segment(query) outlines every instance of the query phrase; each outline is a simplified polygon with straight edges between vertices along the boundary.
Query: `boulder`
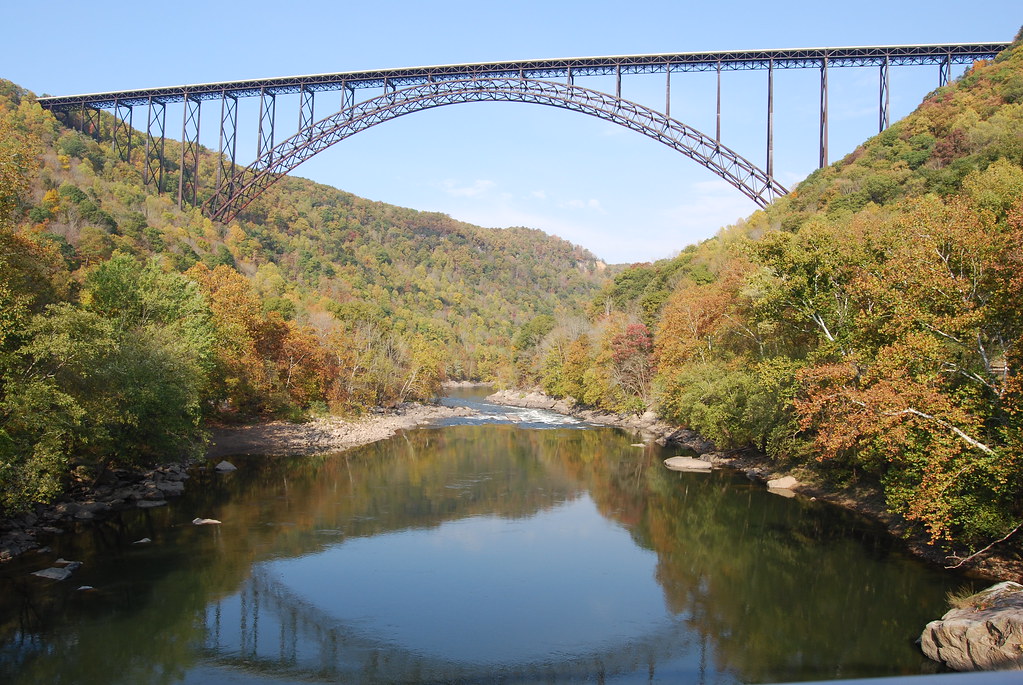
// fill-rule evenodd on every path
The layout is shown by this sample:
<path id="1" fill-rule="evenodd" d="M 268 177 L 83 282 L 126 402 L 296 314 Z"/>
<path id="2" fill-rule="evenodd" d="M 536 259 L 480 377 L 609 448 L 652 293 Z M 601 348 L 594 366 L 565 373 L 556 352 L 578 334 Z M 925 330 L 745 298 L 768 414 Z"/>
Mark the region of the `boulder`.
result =
<path id="1" fill-rule="evenodd" d="M 72 571 L 65 568 L 51 567 L 31 573 L 32 575 L 52 580 L 63 581 L 67 579 L 72 575 Z"/>
<path id="2" fill-rule="evenodd" d="M 165 495 L 168 496 L 180 496 L 184 493 L 185 487 L 184 483 L 181 481 L 170 480 L 158 482 L 156 485 L 157 489 Z"/>
<path id="3" fill-rule="evenodd" d="M 768 489 L 791 490 L 800 485 L 799 481 L 795 478 L 791 476 L 785 476 L 780 478 L 768 480 L 767 485 Z"/>
<path id="4" fill-rule="evenodd" d="M 693 472 L 708 472 L 713 469 L 711 463 L 697 458 L 682 456 L 676 456 L 664 460 L 665 466 L 671 470 Z"/>
<path id="5" fill-rule="evenodd" d="M 237 470 L 237 467 L 225 460 L 218 463 L 215 467 L 216 472 L 229 472 Z"/>
<path id="6" fill-rule="evenodd" d="M 1023 585 L 1007 580 L 957 603 L 961 605 L 949 611 L 940 620 L 929 622 L 921 636 L 921 648 L 928 657 L 958 671 L 997 670 L 1023 670 Z"/>

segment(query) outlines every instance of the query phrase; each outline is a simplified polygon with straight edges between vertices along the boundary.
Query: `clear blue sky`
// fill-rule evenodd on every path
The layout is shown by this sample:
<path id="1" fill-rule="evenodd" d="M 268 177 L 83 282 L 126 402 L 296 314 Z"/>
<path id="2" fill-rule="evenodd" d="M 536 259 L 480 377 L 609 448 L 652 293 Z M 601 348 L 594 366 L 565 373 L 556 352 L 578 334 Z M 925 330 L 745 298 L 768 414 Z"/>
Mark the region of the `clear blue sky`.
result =
<path id="1" fill-rule="evenodd" d="M 57 95 L 274 76 L 510 59 L 741 49 L 996 41 L 1011 40 L 1023 23 L 1020 0 L 908 2 L 689 2 L 521 1 L 517 2 L 387 1 L 195 2 L 8 2 L 3 9 L 4 39 L 0 44 L 0 76 L 38 93 Z M 636 133 L 583 115 L 526 104 L 475 103 L 435 109 L 386 123 L 332 147 L 297 169 L 296 173 L 375 200 L 441 213 L 486 226 L 526 225 L 559 235 L 614 263 L 664 258 L 753 212 L 754 204 L 701 166 Z M 775 168 L 781 182 L 791 186 L 815 168 L 817 159 L 818 75 L 813 69 L 775 74 Z M 832 162 L 877 131 L 877 70 L 836 68 L 830 74 Z M 725 74 L 722 142 L 759 164 L 764 164 L 766 74 L 755 72 Z M 713 135 L 714 128 L 713 75 L 674 74 L 672 80 L 672 116 Z M 892 71 L 893 117 L 906 115 L 937 82 L 936 67 Z M 664 75 L 626 77 L 622 96 L 663 109 Z M 249 162 L 255 147 L 254 111 L 243 108 L 238 161 Z M 208 105 L 203 118 L 203 143 L 216 148 L 217 113 Z M 336 93 L 323 93 L 317 99 L 317 119 L 337 109 Z M 297 113 L 297 105 L 278 102 L 278 128 Z M 599 79 L 576 79 L 576 84 L 613 92 L 613 85 Z M 168 111 L 168 131 L 180 130 L 180 110 Z M 377 94 L 362 90 L 359 99 Z"/>

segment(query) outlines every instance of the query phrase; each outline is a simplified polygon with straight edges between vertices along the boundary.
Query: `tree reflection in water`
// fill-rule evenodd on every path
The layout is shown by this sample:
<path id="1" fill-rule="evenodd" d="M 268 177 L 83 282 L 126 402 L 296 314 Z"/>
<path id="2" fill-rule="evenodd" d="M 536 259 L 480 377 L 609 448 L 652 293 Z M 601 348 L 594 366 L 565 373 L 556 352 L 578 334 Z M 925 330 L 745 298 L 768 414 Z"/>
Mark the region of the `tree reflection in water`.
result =
<path id="1" fill-rule="evenodd" d="M 185 498 L 168 508 L 130 515 L 58 540 L 53 554 L 86 562 L 69 584 L 47 586 L 23 575 L 46 562 L 27 560 L 4 570 L 0 617 L 0 681 L 14 683 L 125 683 L 351 679 L 361 682 L 571 682 L 575 681 L 758 682 L 920 673 L 930 666 L 911 643 L 927 621 L 943 612 L 946 591 L 964 581 L 911 560 L 884 535 L 856 518 L 812 502 L 781 499 L 731 473 L 686 474 L 667 471 L 659 462 L 674 451 L 631 447 L 636 438 L 608 428 L 532 430 L 504 424 L 418 430 L 344 454 L 308 458 L 239 458 L 237 473 L 193 479 Z M 359 549 L 374 564 L 385 564 L 389 540 L 404 540 L 416 556 L 378 570 L 379 578 L 395 584 L 394 566 L 408 567 L 408 587 L 439 588 L 425 577 L 445 574 L 445 559 L 470 603 L 496 580 L 529 584 L 518 605 L 579 614 L 566 619 L 564 633 L 602 635 L 592 645 L 569 641 L 539 656 L 483 662 L 464 657 L 473 649 L 442 650 L 445 620 L 421 630 L 414 616 L 345 614 L 357 601 L 344 599 L 345 579 L 372 578 L 375 566 L 352 570 Z M 483 523 L 511 547 L 484 554 L 500 565 L 465 571 L 480 558 L 425 551 L 453 529 Z M 509 620 L 483 606 L 474 615 L 462 604 L 450 609 L 477 618 L 480 641 L 509 628 Z M 587 590 L 610 599 L 603 626 L 589 614 L 596 603 Z M 401 637 L 405 629 L 437 632 L 431 647 Z M 335 586 L 296 581 L 313 568 Z M 219 528 L 188 524 L 197 514 L 225 521 Z M 145 535 L 155 541 L 146 547 L 129 544 Z M 94 585 L 96 592 L 75 593 L 78 584 Z M 514 630 L 539 630 L 522 621 Z M 365 606 L 382 604 L 383 591 Z"/>

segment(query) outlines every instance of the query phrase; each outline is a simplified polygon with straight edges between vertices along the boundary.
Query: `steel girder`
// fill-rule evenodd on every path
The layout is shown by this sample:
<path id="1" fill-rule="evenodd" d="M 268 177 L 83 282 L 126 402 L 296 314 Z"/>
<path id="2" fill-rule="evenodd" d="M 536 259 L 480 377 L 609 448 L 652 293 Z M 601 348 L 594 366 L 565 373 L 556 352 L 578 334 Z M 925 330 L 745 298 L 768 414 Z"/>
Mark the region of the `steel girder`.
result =
<path id="1" fill-rule="evenodd" d="M 237 129 L 238 98 L 226 92 L 221 95 L 221 123 L 220 127 L 218 160 L 216 179 L 216 192 L 213 199 L 218 198 L 222 189 L 226 187 L 230 190 L 232 186 L 232 181 L 236 171 Z"/>
<path id="2" fill-rule="evenodd" d="M 264 153 L 272 149 L 274 145 L 275 133 L 276 99 L 275 95 L 264 91 L 260 96 L 260 102 L 258 132 L 256 154 L 257 159 L 261 158 Z"/>
<path id="3" fill-rule="evenodd" d="M 201 101 L 192 99 L 186 95 L 183 109 L 182 136 L 178 192 L 178 208 L 181 209 L 186 201 L 193 206 L 197 203 L 199 177 L 198 172 L 200 153 L 199 139 L 201 115 Z"/>
<path id="4" fill-rule="evenodd" d="M 368 128 L 401 116 L 445 105 L 473 102 L 496 101 L 533 103 L 576 111 L 610 121 L 643 134 L 676 150 L 715 172 L 760 206 L 765 206 L 775 197 L 786 194 L 787 190 L 755 165 L 710 137 L 666 115 L 639 104 L 596 91 L 563 83 L 525 79 L 498 79 L 484 77 L 457 81 L 440 81 L 388 92 L 325 118 L 277 145 L 260 160 L 219 184 L 216 193 L 205 205 L 208 216 L 227 222 L 271 185 L 309 158 L 340 141 Z"/>
<path id="5" fill-rule="evenodd" d="M 942 79 L 950 64 L 968 64 L 980 59 L 990 59 L 1009 46 L 1008 42 L 989 43 L 785 49 L 567 58 L 430 66 L 285 77 L 39 98 L 40 106 L 54 111 L 72 109 L 83 104 L 99 108 L 112 108 L 117 103 L 134 106 L 148 104 L 150 98 L 163 103 L 182 102 L 186 94 L 198 100 L 219 99 L 226 93 L 236 97 L 257 97 L 264 93 L 279 94 L 366 88 L 400 88 L 438 81 L 483 78 L 570 79 L 583 76 L 628 74 L 675 72 L 734 71 L 775 69 L 819 68 L 826 62 L 830 68 L 844 67 L 940 65 Z"/>
<path id="6" fill-rule="evenodd" d="M 101 128 L 102 122 L 101 113 L 101 109 L 88 105 L 83 104 L 81 108 L 80 121 L 80 131 L 98 140 L 102 138 L 102 132 Z"/>
<path id="7" fill-rule="evenodd" d="M 823 168 L 828 165 L 829 151 L 828 153 L 829 133 L 828 110 L 829 99 L 828 90 L 828 64 L 826 58 L 820 69 L 820 104 L 819 111 L 820 115 L 819 132 L 820 141 L 819 146 L 819 168 Z"/>
<path id="8" fill-rule="evenodd" d="M 143 170 L 143 182 L 146 186 L 155 179 L 157 183 L 157 194 L 161 193 L 163 189 L 164 151 L 166 135 L 166 103 L 150 100 L 148 105 L 146 146 Z M 158 130 L 158 138 L 154 138 L 153 131 L 154 122 Z"/>
<path id="9" fill-rule="evenodd" d="M 880 65 L 879 74 L 879 133 L 888 128 L 889 124 L 890 96 L 890 84 L 889 69 L 890 63 L 886 60 Z"/>
<path id="10" fill-rule="evenodd" d="M 116 100 L 113 107 L 114 111 L 113 148 L 115 153 L 121 161 L 131 163 L 133 107 Z"/>

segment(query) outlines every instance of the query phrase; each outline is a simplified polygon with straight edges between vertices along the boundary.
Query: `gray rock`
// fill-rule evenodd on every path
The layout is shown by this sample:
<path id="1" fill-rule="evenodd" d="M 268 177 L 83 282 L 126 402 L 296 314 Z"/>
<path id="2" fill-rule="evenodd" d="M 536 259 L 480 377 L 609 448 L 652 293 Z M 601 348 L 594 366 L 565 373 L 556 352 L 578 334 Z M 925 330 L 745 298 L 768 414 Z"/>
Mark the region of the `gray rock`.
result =
<path id="1" fill-rule="evenodd" d="M 219 472 L 228 472 L 237 470 L 237 467 L 225 460 L 226 461 L 222 461 L 215 466 L 215 470 Z"/>
<path id="2" fill-rule="evenodd" d="M 800 482 L 793 476 L 785 476 L 780 478 L 768 480 L 767 484 L 768 488 L 773 489 L 791 490 L 799 486 Z"/>
<path id="3" fill-rule="evenodd" d="M 671 470 L 693 472 L 708 472 L 712 470 L 712 463 L 697 458 L 681 456 L 676 456 L 664 460 L 665 466 Z"/>
<path id="4" fill-rule="evenodd" d="M 642 414 L 639 420 L 640 425 L 647 426 L 652 425 L 657 422 L 658 418 L 657 414 L 655 412 L 648 410 Z"/>
<path id="5" fill-rule="evenodd" d="M 163 481 L 158 483 L 157 484 L 157 488 L 163 493 L 168 496 L 179 496 L 183 494 L 185 487 L 183 481 Z"/>
<path id="6" fill-rule="evenodd" d="M 70 561 L 60 558 L 53 562 L 55 566 L 62 567 L 70 572 L 74 572 L 84 564 L 80 561 Z"/>
<path id="7" fill-rule="evenodd" d="M 81 508 L 78 503 L 70 502 L 56 504 L 54 508 L 54 512 L 58 518 L 72 518 Z"/>
<path id="8" fill-rule="evenodd" d="M 51 567 L 49 568 L 40 570 L 32 573 L 32 575 L 56 581 L 63 581 L 69 578 L 72 574 L 72 572 L 66 568 Z"/>
<path id="9" fill-rule="evenodd" d="M 1007 581 L 993 586 L 962 601 L 962 606 L 949 611 L 940 620 L 929 622 L 921 636 L 921 648 L 928 657 L 958 671 L 995 670 L 1023 670 L 1023 585 Z"/>
<path id="10" fill-rule="evenodd" d="M 141 500 L 136 503 L 137 508 L 141 508 L 145 509 L 154 508 L 165 506 L 169 503 L 165 500 Z"/>
<path id="11" fill-rule="evenodd" d="M 139 497 L 133 497 L 136 492 L 134 488 L 130 486 L 119 488 L 111 494 L 111 501 L 124 501 L 128 499 L 139 499 Z"/>

